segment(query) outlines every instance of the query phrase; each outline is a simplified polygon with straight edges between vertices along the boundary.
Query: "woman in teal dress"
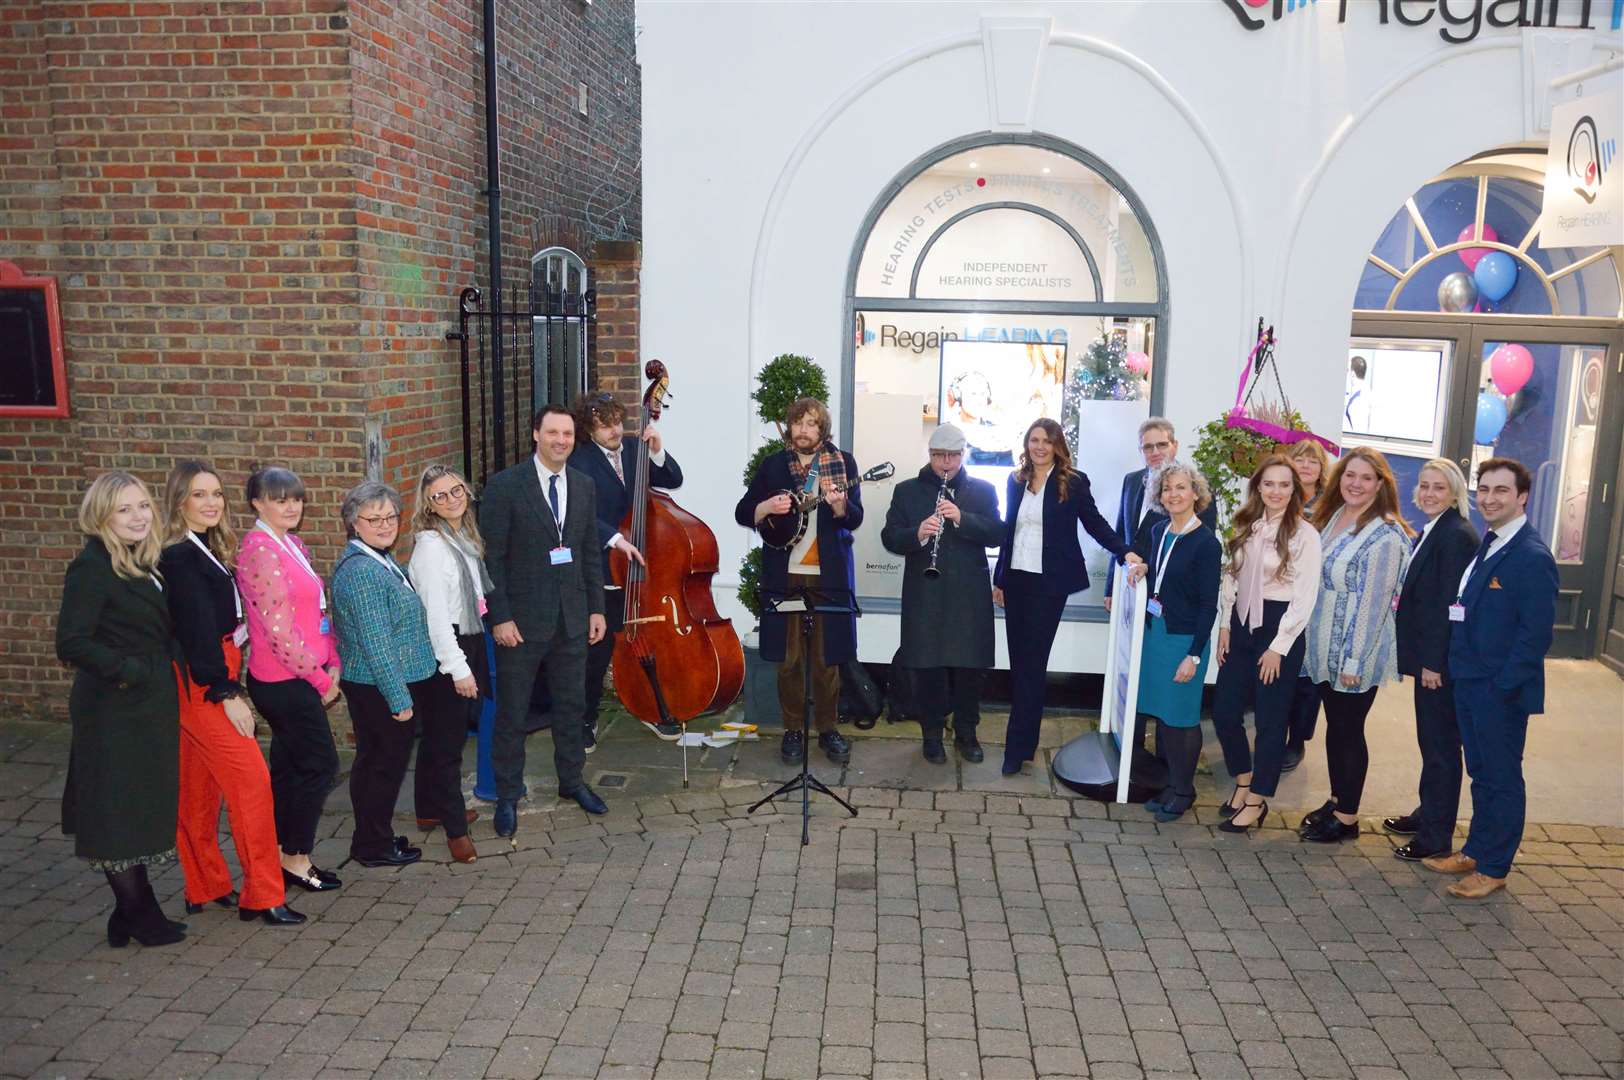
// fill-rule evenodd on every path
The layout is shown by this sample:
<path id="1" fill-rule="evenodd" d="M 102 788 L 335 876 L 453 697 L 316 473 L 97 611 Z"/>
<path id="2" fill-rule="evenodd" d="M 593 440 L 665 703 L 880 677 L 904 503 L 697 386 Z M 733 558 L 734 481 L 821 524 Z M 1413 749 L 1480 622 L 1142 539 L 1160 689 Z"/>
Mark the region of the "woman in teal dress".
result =
<path id="1" fill-rule="evenodd" d="M 1206 479 L 1188 462 L 1173 460 L 1152 473 L 1148 496 L 1170 516 L 1137 536 L 1133 548 L 1145 561 L 1130 568 L 1130 576 L 1149 590 L 1136 711 L 1157 718 L 1157 755 L 1167 766 L 1167 787 L 1145 806 L 1162 823 L 1182 816 L 1194 802 L 1194 776 L 1202 744 L 1200 721 L 1202 689 L 1210 652 L 1210 638 L 1217 611 L 1222 550 L 1218 538 L 1196 516 L 1212 502 Z"/>

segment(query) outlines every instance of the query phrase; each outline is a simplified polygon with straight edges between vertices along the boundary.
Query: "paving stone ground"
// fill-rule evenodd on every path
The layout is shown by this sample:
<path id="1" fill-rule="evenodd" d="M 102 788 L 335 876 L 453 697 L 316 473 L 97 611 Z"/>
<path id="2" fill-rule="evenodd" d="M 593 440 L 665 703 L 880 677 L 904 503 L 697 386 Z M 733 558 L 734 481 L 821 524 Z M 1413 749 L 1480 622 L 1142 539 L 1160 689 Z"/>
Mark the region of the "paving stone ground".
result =
<path id="1" fill-rule="evenodd" d="M 0 725 L 0 1075 L 50 1077 L 448 1077 L 762 1078 L 1293 1077 L 1624 1076 L 1624 829 L 1534 826 L 1508 890 L 1481 904 L 1449 901 L 1439 876 L 1392 858 L 1390 841 L 1374 834 L 1331 851 L 1297 842 L 1287 817 L 1247 838 L 1216 833 L 1211 815 L 1159 827 L 1140 810 L 1057 796 L 911 787 L 839 787 L 862 811 L 849 820 L 821 802 L 803 848 L 797 806 L 745 815 L 763 785 L 743 779 L 665 798 L 616 798 L 602 820 L 554 805 L 524 815 L 516 846 L 497 841 L 481 819 L 477 864 L 448 864 L 437 835 L 425 841 L 425 863 L 393 872 L 341 865 L 348 825 L 337 793 L 316 858 L 344 874 L 341 891 L 292 898 L 313 919 L 293 931 L 244 923 L 220 910 L 192 917 L 188 940 L 171 948 L 110 950 L 103 935 L 110 896 L 56 828 L 65 740 L 42 725 Z M 181 910 L 177 869 L 154 879 L 171 915 Z"/>

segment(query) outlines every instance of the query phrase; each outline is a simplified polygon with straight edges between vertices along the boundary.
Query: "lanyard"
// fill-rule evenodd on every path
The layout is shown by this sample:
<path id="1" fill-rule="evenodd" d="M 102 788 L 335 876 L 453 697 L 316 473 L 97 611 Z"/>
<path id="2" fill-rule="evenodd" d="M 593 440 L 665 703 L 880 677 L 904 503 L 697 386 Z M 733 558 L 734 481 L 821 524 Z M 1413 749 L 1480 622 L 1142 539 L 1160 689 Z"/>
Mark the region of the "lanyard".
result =
<path id="1" fill-rule="evenodd" d="M 312 578 L 318 586 L 320 611 L 326 612 L 327 606 L 324 583 L 308 561 L 295 545 L 286 542 L 280 537 L 266 524 L 261 520 L 256 522 L 256 528 L 262 530 Z"/>
<path id="2" fill-rule="evenodd" d="M 1178 539 L 1193 529 L 1188 526 L 1181 532 L 1173 532 L 1170 525 L 1164 534 L 1163 539 L 1170 535 L 1174 538 L 1161 553 L 1152 592 L 1152 597 L 1159 597 L 1160 588 L 1170 562 L 1170 557 L 1176 545 Z M 1194 526 L 1199 527 L 1199 518 L 1193 516 L 1190 521 Z"/>
<path id="3" fill-rule="evenodd" d="M 358 539 L 351 539 L 350 544 L 390 570 L 407 587 L 415 592 L 415 589 L 405 574 L 391 560 L 386 558 Z"/>
<path id="4" fill-rule="evenodd" d="M 236 588 L 234 576 L 230 570 L 224 566 L 207 545 L 199 539 L 196 534 L 188 530 L 187 535 L 189 540 L 201 550 L 206 556 L 228 579 L 231 583 L 236 619 L 241 622 L 243 613 L 240 596 Z"/>

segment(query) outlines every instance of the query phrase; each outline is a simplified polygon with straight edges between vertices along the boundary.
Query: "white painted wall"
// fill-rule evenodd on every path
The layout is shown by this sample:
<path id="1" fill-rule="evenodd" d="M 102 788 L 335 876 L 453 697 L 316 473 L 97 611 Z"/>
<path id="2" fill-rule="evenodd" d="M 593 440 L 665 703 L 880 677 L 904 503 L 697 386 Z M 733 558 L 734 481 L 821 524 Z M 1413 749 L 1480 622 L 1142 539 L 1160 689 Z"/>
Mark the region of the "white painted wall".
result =
<path id="1" fill-rule="evenodd" d="M 1389 217 L 1418 186 L 1455 162 L 1495 146 L 1538 137 L 1528 87 L 1551 74 L 1549 60 L 1531 41 L 1553 33 L 1484 29 L 1471 45 L 1447 45 L 1431 26 L 1378 25 L 1374 3 L 1352 0 L 1346 25 L 1330 0 L 1247 33 L 1220 0 L 1093 0 L 1085 4 L 663 2 L 639 4 L 644 146 L 643 350 L 672 366 L 675 399 L 661 424 L 689 479 L 679 501 L 713 526 L 721 546 L 718 603 L 748 630 L 730 588 L 750 534 L 731 523 L 745 459 L 760 437 L 749 396 L 757 367 L 781 351 L 804 353 L 821 361 L 839 395 L 845 277 L 861 221 L 902 168 L 941 143 L 995 128 L 988 73 L 1032 95 L 1002 93 L 996 115 L 1079 146 L 1105 161 L 1136 191 L 1163 243 L 1171 305 L 1163 411 L 1186 433 L 1227 409 L 1259 313 L 1276 324 L 1286 391 L 1317 431 L 1339 432 L 1350 305 L 1365 254 Z M 1028 62 L 990 63 L 983 29 L 1007 18 L 1042 19 Z M 1099 670 L 1104 626 L 1066 623 L 1055 653 L 1057 670 Z M 894 618 L 870 617 L 861 626 L 864 659 L 888 660 L 895 642 Z M 1591 31 L 1602 46 L 1617 47 L 1616 32 Z M 1569 49 L 1568 64 L 1590 63 L 1586 51 Z M 1593 20 L 1606 25 L 1608 7 L 1597 3 Z"/>

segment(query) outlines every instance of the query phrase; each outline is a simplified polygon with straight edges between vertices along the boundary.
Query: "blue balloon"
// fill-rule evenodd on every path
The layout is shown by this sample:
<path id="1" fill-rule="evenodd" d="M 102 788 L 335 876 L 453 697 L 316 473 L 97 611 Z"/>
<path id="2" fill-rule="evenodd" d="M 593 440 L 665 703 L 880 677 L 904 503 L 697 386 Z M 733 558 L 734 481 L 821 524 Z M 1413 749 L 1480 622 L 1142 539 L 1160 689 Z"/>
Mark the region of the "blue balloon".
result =
<path id="1" fill-rule="evenodd" d="M 1479 393 L 1474 428 L 1474 442 L 1479 445 L 1492 445 L 1500 434 L 1507 420 L 1507 405 L 1505 399 L 1490 391 L 1486 390 Z"/>
<path id="2" fill-rule="evenodd" d="M 1491 251 L 1480 259 L 1472 274 L 1481 296 L 1496 303 L 1502 299 L 1514 288 L 1517 278 L 1517 268 L 1515 260 L 1505 252 Z"/>

